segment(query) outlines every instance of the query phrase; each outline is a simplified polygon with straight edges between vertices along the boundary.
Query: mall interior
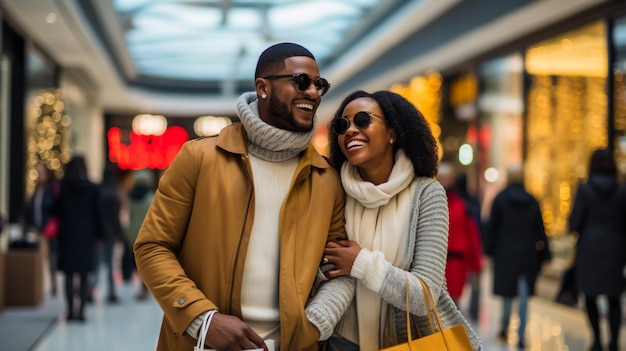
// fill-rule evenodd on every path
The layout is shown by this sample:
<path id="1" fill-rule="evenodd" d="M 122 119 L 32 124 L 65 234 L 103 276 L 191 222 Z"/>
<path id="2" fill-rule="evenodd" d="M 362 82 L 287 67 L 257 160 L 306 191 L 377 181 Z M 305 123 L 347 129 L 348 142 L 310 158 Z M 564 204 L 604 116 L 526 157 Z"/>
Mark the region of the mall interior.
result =
<path id="1" fill-rule="evenodd" d="M 120 301 L 112 305 L 104 297 L 104 286 L 98 287 L 83 324 L 64 320 L 62 294 L 51 294 L 52 281 L 62 281 L 62 274 L 48 275 L 48 247 L 39 234 L 23 229 L 23 209 L 35 190 L 38 164 L 44 164 L 58 177 L 62 177 L 65 164 L 76 155 L 85 155 L 90 180 L 100 183 L 105 166 L 112 164 L 127 170 L 149 169 L 161 175 L 185 141 L 217 134 L 225 125 L 238 122 L 234 103 L 242 93 L 253 90 L 254 69 L 259 53 L 273 43 L 287 41 L 303 44 L 316 56 L 321 74 L 332 84 L 317 112 L 318 121 L 313 143 L 321 153 L 328 153 L 328 123 L 342 99 L 354 90 L 391 90 L 407 98 L 424 114 L 437 140 L 442 162 L 452 163 L 457 171 L 467 174 L 469 191 L 479 198 L 483 217 L 488 216 L 494 197 L 506 184 L 505 169 L 514 164 L 523 166 L 525 188 L 539 201 L 553 259 L 537 281 L 536 294 L 530 300 L 526 350 L 587 350 L 592 336 L 581 301 L 565 305 L 555 298 L 574 254 L 575 237 L 568 231 L 568 220 L 578 184 L 586 180 L 591 152 L 606 147 L 614 153 L 620 181 L 626 181 L 626 0 L 343 0 L 339 1 L 215 0 L 0 0 L 0 214 L 3 224 L 0 236 L 0 350 L 150 350 L 156 347 L 162 312 L 152 297 L 138 302 L 134 296 L 141 282 L 137 276 L 126 282 L 115 265 Z M 484 350 L 517 350 L 515 336 L 503 342 L 497 338 L 501 303 L 492 293 L 489 259 L 480 278 L 480 312 L 471 322 L 481 338 Z M 468 288 L 459 306 L 465 314 L 469 304 Z M 619 350 L 626 350 L 626 333 L 622 333 Z M 122 246 L 116 248 L 116 255 L 122 257 Z"/>

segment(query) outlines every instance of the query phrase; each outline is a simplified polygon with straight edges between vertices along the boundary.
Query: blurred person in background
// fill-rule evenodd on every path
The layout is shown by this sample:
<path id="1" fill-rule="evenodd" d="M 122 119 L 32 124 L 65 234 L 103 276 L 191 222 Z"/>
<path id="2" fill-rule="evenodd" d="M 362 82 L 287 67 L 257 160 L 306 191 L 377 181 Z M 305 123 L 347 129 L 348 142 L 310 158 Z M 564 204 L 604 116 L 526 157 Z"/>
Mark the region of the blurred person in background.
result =
<path id="1" fill-rule="evenodd" d="M 610 333 L 609 351 L 618 351 L 620 326 L 622 321 L 622 313 L 620 297 L 624 289 L 624 268 L 626 264 L 626 185 L 618 183 L 616 163 L 610 150 L 600 149 L 593 152 L 590 160 L 588 181 L 579 185 L 569 219 L 569 230 L 578 234 L 574 264 L 578 291 L 583 294 L 588 318 L 593 334 L 593 342 L 590 350 L 595 351 L 603 350 L 600 330 L 600 318 L 596 299 L 602 294 L 608 298 L 608 317 Z"/>
<path id="2" fill-rule="evenodd" d="M 120 169 L 114 164 L 108 163 L 104 169 L 102 182 L 100 186 L 100 197 L 102 202 L 103 216 L 104 216 L 103 229 L 104 241 L 95 249 L 99 252 L 96 256 L 96 265 L 93 276 L 93 285 L 96 285 L 98 280 L 100 263 L 102 262 L 106 265 L 107 289 L 107 296 L 106 300 L 110 303 L 117 303 L 119 298 L 116 292 L 115 278 L 115 274 L 114 270 L 117 265 L 114 264 L 115 252 L 116 243 L 120 243 L 125 239 L 124 237 L 120 219 L 121 203 L 119 192 Z"/>
<path id="3" fill-rule="evenodd" d="M 458 194 L 464 201 L 469 216 L 474 219 L 479 234 L 481 253 L 481 259 L 484 251 L 484 233 L 483 226 L 484 226 L 481 215 L 481 206 L 477 196 L 469 191 L 468 184 L 467 185 L 468 179 L 466 172 L 459 172 L 456 177 L 456 190 Z M 469 277 L 470 286 L 469 309 L 469 314 L 473 321 L 478 321 L 480 308 L 480 299 L 481 291 L 480 287 L 481 283 L 481 271 L 471 273 Z"/>
<path id="4" fill-rule="evenodd" d="M 315 296 L 310 303 L 310 307 L 321 305 L 344 306 L 337 301 L 350 296 L 351 303 L 343 315 L 341 310 L 321 316 L 336 325 L 335 332 L 331 337 L 332 328 L 317 327 L 327 331 L 326 351 L 353 350 L 372 351 L 407 341 L 405 297 L 408 288 L 417 327 L 423 336 L 431 334 L 424 306 L 426 300 L 418 277 L 429 287 L 444 327 L 463 324 L 475 351 L 481 349 L 480 340 L 459 311 L 446 288 L 445 270 L 448 244 L 448 210 L 445 191 L 441 184 L 433 179 L 437 173 L 437 145 L 426 120 L 412 104 L 401 96 L 389 91 L 379 91 L 372 94 L 362 91 L 356 91 L 345 98 L 331 121 L 329 140 L 332 161 L 340 172 L 342 183 L 347 195 L 345 209 L 347 240 L 327 243 L 323 261 L 334 266 L 326 274 L 332 280 L 340 276 L 353 276 L 356 280 L 356 291 L 336 292 L 331 301 Z"/>
<path id="5" fill-rule="evenodd" d="M 446 277 L 448 290 L 452 298 L 458 306 L 468 279 L 472 275 L 478 275 L 482 268 L 482 246 L 478 230 L 478 225 L 475 220 L 471 217 L 464 201 L 457 191 L 456 186 L 456 174 L 454 168 L 448 163 L 443 162 L 439 166 L 437 175 L 437 179 L 444 188 L 446 192 L 449 215 L 449 225 L 448 248 L 446 270 Z"/>
<path id="6" fill-rule="evenodd" d="M 129 196 L 130 192 L 134 186 L 134 171 L 129 169 L 120 170 L 118 186 L 118 191 L 120 202 L 120 222 L 122 230 L 124 236 L 122 242 L 123 248 L 122 250 L 121 265 L 122 278 L 125 283 L 133 283 L 133 274 L 136 270 L 132 245 L 128 243 L 127 236 L 128 230 L 130 223 Z"/>
<path id="7" fill-rule="evenodd" d="M 85 321 L 84 309 L 88 291 L 88 275 L 93 273 L 96 241 L 103 239 L 103 214 L 99 186 L 89 180 L 87 174 L 86 160 L 83 156 L 77 155 L 66 165 L 65 175 L 62 177 L 59 197 L 54 206 L 53 211 L 59 216 L 60 226 L 58 237 L 58 268 L 65 274 L 65 290 L 67 305 L 67 319 Z M 75 277 L 78 281 L 78 308 L 74 310 L 75 288 L 74 283 Z"/>
<path id="8" fill-rule="evenodd" d="M 152 202 L 155 193 L 154 189 L 155 185 L 154 174 L 152 170 L 148 169 L 135 171 L 133 176 L 134 180 L 134 185 L 129 194 L 128 200 L 129 218 L 129 225 L 127 230 L 125 239 L 129 247 L 133 246 L 143 222 Z M 148 296 L 148 291 L 146 285 L 141 281 L 137 297 L 138 300 L 145 300 Z M 133 267 L 136 269 L 136 264 L 134 254 L 132 256 Z"/>
<path id="9" fill-rule="evenodd" d="M 525 330 L 527 322 L 527 311 L 529 297 L 534 294 L 536 279 L 543 266 L 548 264 L 551 258 L 549 246 L 544 227 L 542 215 L 538 201 L 525 190 L 523 183 L 523 173 L 520 165 L 510 165 L 507 170 L 507 185 L 494 199 L 486 229 L 485 253 L 492 258 L 493 278 L 493 294 L 503 297 L 502 313 L 499 332 L 497 338 L 502 342 L 508 342 L 508 331 L 514 297 L 518 299 L 518 312 L 520 323 L 517 331 L 518 339 L 518 347 L 525 348 Z"/>
<path id="10" fill-rule="evenodd" d="M 464 200 L 466 207 L 468 213 L 470 217 L 474 219 L 478 226 L 479 231 L 482 235 L 482 226 L 483 226 L 481 214 L 481 207 L 480 202 L 478 198 L 475 194 L 470 192 L 468 185 L 468 177 L 465 172 L 461 172 L 456 175 L 455 182 L 455 189 L 458 195 Z M 481 243 L 484 243 L 482 236 L 481 237 Z"/>
<path id="11" fill-rule="evenodd" d="M 35 168 L 37 175 L 35 190 L 30 198 L 26 203 L 23 213 L 23 218 L 25 227 L 24 231 L 33 230 L 38 234 L 42 234 L 45 225 L 50 215 L 51 207 L 54 202 L 54 191 L 52 184 L 54 177 L 53 172 L 47 168 L 45 164 L 39 163 Z"/>
<path id="12" fill-rule="evenodd" d="M 57 267 L 57 245 L 58 225 L 56 231 L 51 229 L 46 232 L 46 225 L 51 216 L 53 206 L 60 190 L 59 180 L 55 177 L 54 172 L 47 168 L 46 164 L 40 163 L 36 166 L 37 178 L 37 183 L 34 191 L 30 199 L 26 204 L 23 214 L 24 225 L 23 232 L 25 233 L 33 229 L 38 235 L 43 235 L 47 245 L 48 265 L 52 296 L 56 296 L 57 290 L 57 281 L 56 277 Z"/>
<path id="13" fill-rule="evenodd" d="M 198 341 L 200 329 L 209 324 L 205 345 L 213 349 L 236 350 L 258 348 L 268 349 L 271 339 L 281 351 L 317 350 L 320 331 L 311 323 L 305 305 L 316 280 L 326 241 L 345 237 L 344 220 L 344 193 L 336 172 L 311 144 L 316 122 L 315 113 L 330 85 L 320 74 L 318 65 L 311 51 L 295 43 L 277 43 L 264 50 L 259 57 L 254 76 L 255 91 L 242 94 L 237 101 L 237 114 L 241 122 L 226 126 L 217 136 L 191 140 L 185 143 L 160 180 L 155 196 L 134 245 L 137 268 L 151 294 L 163 309 L 164 315 L 157 350 L 191 350 Z M 335 285 L 348 283 L 345 276 L 325 283 L 317 293 L 335 295 Z"/>

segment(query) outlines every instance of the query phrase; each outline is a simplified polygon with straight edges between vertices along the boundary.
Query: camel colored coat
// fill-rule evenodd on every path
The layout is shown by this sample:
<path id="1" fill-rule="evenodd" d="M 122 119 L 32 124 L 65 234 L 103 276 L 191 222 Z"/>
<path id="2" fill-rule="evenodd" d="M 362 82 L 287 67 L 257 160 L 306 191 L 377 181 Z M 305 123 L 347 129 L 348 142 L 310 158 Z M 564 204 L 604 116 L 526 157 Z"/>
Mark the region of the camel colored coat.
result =
<path id="1" fill-rule="evenodd" d="M 157 192 L 134 246 L 138 271 L 164 312 L 157 350 L 193 350 L 196 340 L 184 333 L 188 326 L 202 312 L 217 308 L 220 312 L 241 317 L 241 293 L 243 272 L 254 215 L 254 192 L 251 166 L 247 154 L 245 130 L 239 122 L 224 128 L 219 136 L 189 141 L 183 147 L 161 179 Z M 279 214 L 280 261 L 279 282 L 279 298 L 281 333 L 281 350 L 316 350 L 319 331 L 308 321 L 304 308 L 310 293 L 327 240 L 345 236 L 344 223 L 344 194 L 337 171 L 310 145 L 302 154 L 288 193 Z"/>

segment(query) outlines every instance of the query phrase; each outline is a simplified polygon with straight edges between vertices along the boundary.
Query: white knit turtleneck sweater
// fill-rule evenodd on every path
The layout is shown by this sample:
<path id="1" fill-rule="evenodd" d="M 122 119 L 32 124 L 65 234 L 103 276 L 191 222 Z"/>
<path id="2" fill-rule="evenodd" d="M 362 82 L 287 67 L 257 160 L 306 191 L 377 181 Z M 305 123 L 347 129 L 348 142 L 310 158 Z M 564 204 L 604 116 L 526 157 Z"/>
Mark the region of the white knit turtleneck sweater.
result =
<path id="1" fill-rule="evenodd" d="M 278 290 L 279 260 L 279 215 L 282 204 L 287 194 L 298 163 L 298 157 L 279 162 L 266 161 L 251 155 L 250 159 L 254 176 L 255 202 L 254 222 L 252 227 L 244 271 L 241 298 L 243 318 L 263 339 L 274 333 L 280 328 Z"/>

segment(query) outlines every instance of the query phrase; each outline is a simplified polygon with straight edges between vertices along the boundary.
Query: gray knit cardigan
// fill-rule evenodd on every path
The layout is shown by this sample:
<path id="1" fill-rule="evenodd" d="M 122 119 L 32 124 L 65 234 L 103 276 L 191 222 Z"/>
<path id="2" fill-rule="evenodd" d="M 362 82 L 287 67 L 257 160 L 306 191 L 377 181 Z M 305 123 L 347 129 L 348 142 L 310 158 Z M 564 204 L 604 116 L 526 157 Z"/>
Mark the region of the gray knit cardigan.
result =
<path id="1" fill-rule="evenodd" d="M 392 345 L 407 341 L 405 292 L 406 286 L 406 271 L 410 272 L 409 276 L 410 312 L 413 316 L 422 335 L 430 335 L 431 331 L 426 314 L 423 291 L 417 277 L 421 278 L 428 286 L 436 303 L 444 329 L 459 324 L 464 325 L 474 350 L 478 351 L 482 349 L 480 340 L 458 309 L 448 293 L 445 278 L 445 271 L 447 252 L 449 219 L 446 193 L 442 186 L 435 180 L 423 177 L 415 179 L 418 183 L 413 198 L 408 240 L 405 247 L 405 261 L 401 267 L 394 267 L 389 263 L 388 272 L 381 289 L 380 294 L 383 301 L 382 311 L 390 310 L 389 320 L 381 320 L 380 341 L 386 340 L 386 323 L 390 324 L 390 339 Z M 324 340 L 331 336 L 333 329 L 347 308 L 355 293 L 354 280 L 344 280 L 344 284 L 320 285 L 318 292 L 309 302 L 306 309 L 309 319 L 320 331 L 320 340 Z M 379 345 L 380 349 L 390 345 Z"/>

